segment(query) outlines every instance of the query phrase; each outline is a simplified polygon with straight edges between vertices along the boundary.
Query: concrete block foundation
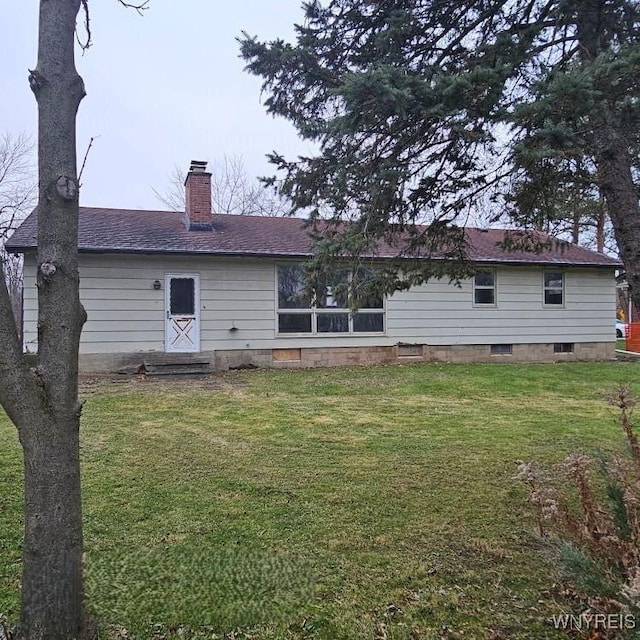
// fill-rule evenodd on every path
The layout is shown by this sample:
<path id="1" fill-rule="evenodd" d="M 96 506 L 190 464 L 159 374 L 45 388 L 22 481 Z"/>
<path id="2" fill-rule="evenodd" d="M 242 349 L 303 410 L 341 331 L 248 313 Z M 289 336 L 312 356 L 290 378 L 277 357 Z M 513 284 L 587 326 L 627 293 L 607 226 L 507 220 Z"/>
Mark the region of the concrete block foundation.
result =
<path id="1" fill-rule="evenodd" d="M 263 368 L 306 368 L 418 362 L 468 363 L 477 362 L 527 362 L 602 361 L 615 360 L 615 342 L 599 342 L 595 343 L 550 343 L 501 345 L 492 349 L 491 345 L 450 345 L 400 344 L 389 346 L 309 348 L 222 350 L 201 352 L 196 354 L 168 354 L 161 352 L 141 352 L 80 355 L 80 370 L 84 373 L 112 373 L 124 368 L 131 370 L 145 361 L 152 362 L 156 360 L 182 362 L 195 358 L 199 360 L 208 359 L 212 370 L 258 367 Z"/>

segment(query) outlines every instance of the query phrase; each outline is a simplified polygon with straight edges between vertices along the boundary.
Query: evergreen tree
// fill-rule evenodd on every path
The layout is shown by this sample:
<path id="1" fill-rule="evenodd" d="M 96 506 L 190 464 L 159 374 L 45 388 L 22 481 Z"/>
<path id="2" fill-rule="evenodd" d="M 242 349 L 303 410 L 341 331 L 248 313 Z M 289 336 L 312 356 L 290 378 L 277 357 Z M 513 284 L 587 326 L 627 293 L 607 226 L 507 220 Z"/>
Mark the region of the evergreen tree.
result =
<path id="1" fill-rule="evenodd" d="M 640 21 L 640 3 L 636 0 L 328 0 L 325 4 L 315 0 L 304 5 L 305 19 L 293 44 L 278 40 L 266 43 L 244 34 L 239 43 L 249 71 L 263 78 L 266 110 L 293 122 L 302 138 L 315 142 L 319 153 L 291 161 L 274 152 L 270 158 L 283 177 L 281 189 L 299 209 L 308 209 L 316 218 L 328 211 L 331 222 L 350 219 L 352 225 L 329 224 L 318 236 L 318 264 L 344 254 L 361 256 L 383 240 L 396 247 L 399 258 L 440 254 L 464 260 L 465 248 L 461 226 L 487 202 L 496 218 L 506 213 L 534 228 L 543 228 L 558 216 L 558 203 L 567 195 L 605 202 L 636 304 L 640 304 Z M 439 266 L 422 259 L 382 284 L 388 290 L 424 280 L 442 270 L 455 277 L 461 268 L 455 260 Z"/>

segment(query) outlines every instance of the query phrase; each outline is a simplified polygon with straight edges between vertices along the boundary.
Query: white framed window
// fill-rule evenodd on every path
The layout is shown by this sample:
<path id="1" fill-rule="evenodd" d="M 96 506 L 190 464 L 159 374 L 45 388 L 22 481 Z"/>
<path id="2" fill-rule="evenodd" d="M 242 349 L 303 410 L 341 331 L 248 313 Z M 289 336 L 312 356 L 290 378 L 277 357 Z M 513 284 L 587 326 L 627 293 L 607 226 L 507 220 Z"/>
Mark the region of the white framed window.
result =
<path id="1" fill-rule="evenodd" d="M 475 306 L 496 306 L 497 302 L 496 289 L 496 274 L 495 270 L 480 270 L 475 273 L 473 280 L 473 301 Z"/>
<path id="2" fill-rule="evenodd" d="M 565 288 L 565 282 L 564 273 L 560 271 L 544 271 L 543 276 L 543 302 L 544 306 L 553 307 L 560 307 L 564 306 Z"/>
<path id="3" fill-rule="evenodd" d="M 338 269 L 325 281 L 318 283 L 312 294 L 305 290 L 305 273 L 302 264 L 278 264 L 276 271 L 278 300 L 277 309 L 277 334 L 282 335 L 298 335 L 302 334 L 321 335 L 356 335 L 366 333 L 385 333 L 385 311 L 383 297 L 375 297 L 362 301 L 359 309 L 354 312 L 348 308 L 348 286 L 353 276 L 348 270 Z"/>

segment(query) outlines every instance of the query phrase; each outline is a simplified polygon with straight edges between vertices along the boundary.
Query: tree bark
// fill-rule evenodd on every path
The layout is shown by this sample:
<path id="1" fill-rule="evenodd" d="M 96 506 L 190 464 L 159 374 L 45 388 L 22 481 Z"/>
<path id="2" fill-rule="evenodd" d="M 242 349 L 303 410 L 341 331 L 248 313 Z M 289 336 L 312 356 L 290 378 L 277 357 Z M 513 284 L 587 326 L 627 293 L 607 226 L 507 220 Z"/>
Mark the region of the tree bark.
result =
<path id="1" fill-rule="evenodd" d="M 572 243 L 579 244 L 580 236 L 580 215 L 578 212 L 574 212 L 572 222 Z"/>
<path id="2" fill-rule="evenodd" d="M 83 609 L 82 556 L 83 549 L 79 451 L 78 355 L 80 334 L 86 315 L 80 302 L 77 257 L 78 197 L 75 131 L 77 109 L 84 95 L 84 86 L 74 66 L 75 24 L 81 0 L 40 0 L 38 61 L 28 80 L 38 103 L 38 153 L 39 175 L 37 276 L 38 296 L 38 347 L 37 366 L 31 370 L 26 364 L 14 323 L 9 324 L 10 303 L 4 279 L 0 285 L 0 401 L 17 428 L 24 455 L 25 511 L 21 616 L 17 637 L 26 640 L 60 640 L 79 639 L 87 636 Z"/>
<path id="3" fill-rule="evenodd" d="M 598 186 L 607 206 L 621 258 L 625 266 L 626 275 L 630 296 L 636 308 L 640 305 L 640 204 L 636 187 L 633 180 L 632 169 L 633 165 L 626 132 L 621 129 L 615 103 L 611 105 L 604 101 L 593 112 L 590 121 L 594 144 L 594 156 L 597 172 Z M 611 46 L 605 33 L 605 17 L 602 0 L 585 0 L 578 4 L 577 24 L 581 59 L 586 65 L 594 64 L 600 54 Z"/>
<path id="4" fill-rule="evenodd" d="M 83 607 L 82 556 L 82 525 L 80 491 L 79 454 L 77 420 L 57 418 L 50 414 L 29 425 L 29 435 L 21 438 L 24 451 L 25 475 L 25 534 L 23 552 L 22 602 L 19 637 L 28 640 L 58 640 L 78 639 L 85 636 L 85 623 Z"/>
<path id="5" fill-rule="evenodd" d="M 599 205 L 598 212 L 596 218 L 596 250 L 600 253 L 604 253 L 605 245 L 605 233 L 606 217 L 606 213 L 603 207 Z"/>
<path id="6" fill-rule="evenodd" d="M 626 276 L 631 298 L 635 306 L 640 308 L 640 205 L 632 175 L 632 163 L 627 143 L 620 132 L 603 122 L 596 135 L 597 148 L 595 157 L 598 174 L 599 188 L 605 200 L 622 261 L 625 266 Z"/>

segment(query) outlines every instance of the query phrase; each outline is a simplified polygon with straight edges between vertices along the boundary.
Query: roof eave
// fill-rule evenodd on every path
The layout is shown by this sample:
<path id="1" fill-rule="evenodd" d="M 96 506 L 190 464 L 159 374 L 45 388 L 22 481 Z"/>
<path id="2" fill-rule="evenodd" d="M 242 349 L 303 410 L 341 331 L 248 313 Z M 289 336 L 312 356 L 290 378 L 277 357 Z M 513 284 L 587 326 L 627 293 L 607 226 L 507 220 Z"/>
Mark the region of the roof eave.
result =
<path id="1" fill-rule="evenodd" d="M 97 247 L 79 247 L 79 253 L 86 254 L 168 255 L 183 256 L 249 257 L 254 258 L 270 258 L 279 259 L 290 258 L 307 259 L 313 256 L 312 252 L 263 251 L 233 251 L 225 250 L 221 251 L 203 250 L 178 250 L 151 248 Z M 575 261 L 561 260 L 530 260 L 518 258 L 511 258 L 497 259 L 493 257 L 481 257 L 471 260 L 475 263 L 502 265 L 507 264 L 517 266 L 541 266 L 599 268 L 618 269 L 623 267 L 623 263 L 618 261 L 604 262 Z M 33 245 L 27 246 L 11 245 L 7 244 L 5 248 L 11 253 L 22 254 L 33 252 L 38 248 Z M 382 261 L 393 260 L 393 256 L 370 256 L 371 258 Z M 442 260 L 442 258 L 433 258 L 433 260 Z"/>

